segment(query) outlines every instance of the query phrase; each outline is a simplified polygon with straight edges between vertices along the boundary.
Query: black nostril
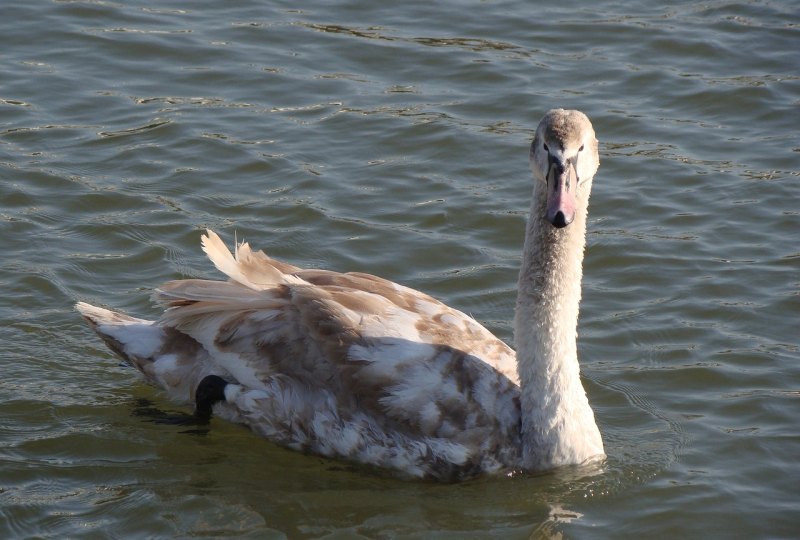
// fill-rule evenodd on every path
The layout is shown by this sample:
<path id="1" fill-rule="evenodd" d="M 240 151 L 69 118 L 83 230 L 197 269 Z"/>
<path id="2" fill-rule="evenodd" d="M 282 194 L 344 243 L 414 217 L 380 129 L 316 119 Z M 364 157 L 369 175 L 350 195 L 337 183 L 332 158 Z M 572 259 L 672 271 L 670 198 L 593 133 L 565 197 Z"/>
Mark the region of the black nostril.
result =
<path id="1" fill-rule="evenodd" d="M 555 215 L 551 221 L 552 225 L 558 228 L 562 228 L 568 225 L 569 223 L 566 218 L 565 214 L 559 210 Z"/>

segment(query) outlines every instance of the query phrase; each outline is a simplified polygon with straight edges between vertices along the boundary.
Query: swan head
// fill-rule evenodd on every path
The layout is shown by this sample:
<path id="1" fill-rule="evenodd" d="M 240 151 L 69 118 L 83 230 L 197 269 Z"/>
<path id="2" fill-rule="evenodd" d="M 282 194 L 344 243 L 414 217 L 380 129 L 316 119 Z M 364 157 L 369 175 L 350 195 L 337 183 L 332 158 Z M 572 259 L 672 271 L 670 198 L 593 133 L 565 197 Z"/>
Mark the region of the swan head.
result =
<path id="1" fill-rule="evenodd" d="M 576 110 L 553 109 L 547 112 L 539 123 L 532 144 L 530 154 L 530 165 L 536 180 L 546 183 L 547 202 L 546 207 L 546 218 L 554 227 L 561 228 L 568 226 L 573 220 L 578 209 L 587 205 L 592 180 L 599 166 L 598 144 L 592 124 L 585 114 Z"/>

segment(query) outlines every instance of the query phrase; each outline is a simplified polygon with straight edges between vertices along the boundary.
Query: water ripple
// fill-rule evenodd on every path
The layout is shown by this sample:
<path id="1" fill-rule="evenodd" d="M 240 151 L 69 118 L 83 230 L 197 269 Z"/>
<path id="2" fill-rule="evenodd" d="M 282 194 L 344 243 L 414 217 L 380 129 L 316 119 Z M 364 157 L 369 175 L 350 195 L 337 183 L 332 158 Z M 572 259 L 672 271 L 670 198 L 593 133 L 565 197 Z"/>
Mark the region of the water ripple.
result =
<path id="1" fill-rule="evenodd" d="M 800 29 L 792 2 L 618 3 L 538 5 L 516 2 L 303 5 L 201 2 L 177 7 L 77 1 L 30 3 L 11 0 L 0 21 L 4 81 L 0 95 L 0 203 L 3 365 L 0 380 L 2 537 L 130 536 L 375 537 L 594 537 L 702 536 L 696 523 L 720 536 L 793 537 L 799 528 L 795 505 L 798 441 L 793 431 L 800 373 L 795 315 L 798 311 L 797 180 L 800 169 L 795 115 L 800 99 L 796 46 Z M 607 442 L 609 458 L 599 466 L 447 486 L 405 483 L 343 464 L 285 452 L 235 426 L 214 422 L 205 436 L 191 436 L 131 414 L 143 400 L 160 410 L 169 406 L 90 335 L 70 306 L 83 299 L 149 317 L 157 314 L 148 297 L 153 287 L 180 276 L 219 277 L 198 248 L 201 231 L 209 226 L 299 265 L 373 272 L 428 292 L 475 316 L 511 343 L 515 284 L 531 182 L 526 160 L 535 120 L 551 106 L 578 107 L 591 115 L 601 142 L 602 165 L 593 190 L 578 343 L 585 384 Z"/>

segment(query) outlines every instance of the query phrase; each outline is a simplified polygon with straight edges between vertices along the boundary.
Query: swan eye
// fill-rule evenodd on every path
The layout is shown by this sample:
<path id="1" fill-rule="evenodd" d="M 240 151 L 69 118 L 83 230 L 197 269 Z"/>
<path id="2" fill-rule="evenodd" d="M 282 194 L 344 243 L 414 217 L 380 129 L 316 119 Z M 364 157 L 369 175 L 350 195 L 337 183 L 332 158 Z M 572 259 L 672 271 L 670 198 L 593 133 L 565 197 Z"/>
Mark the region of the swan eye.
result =
<path id="1" fill-rule="evenodd" d="M 543 147 L 545 151 L 549 153 L 549 148 L 547 144 L 545 144 L 547 143 L 543 144 Z"/>

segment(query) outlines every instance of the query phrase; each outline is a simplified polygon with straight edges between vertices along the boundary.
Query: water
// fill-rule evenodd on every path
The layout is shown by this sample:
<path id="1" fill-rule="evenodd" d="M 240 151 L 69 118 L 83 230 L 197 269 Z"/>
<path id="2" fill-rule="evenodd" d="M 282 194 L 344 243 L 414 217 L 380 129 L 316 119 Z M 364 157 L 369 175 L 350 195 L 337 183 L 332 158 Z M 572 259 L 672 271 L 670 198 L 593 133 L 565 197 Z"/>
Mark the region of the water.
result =
<path id="1" fill-rule="evenodd" d="M 0 536 L 7 538 L 213 537 L 305 538 L 792 538 L 800 532 L 800 407 L 798 196 L 800 79 L 800 11 L 793 1 L 629 2 L 560 2 L 548 7 L 517 1 L 399 3 L 129 2 L 8 2 L 0 19 L 0 229 L 3 249 L 0 312 Z M 149 292 L 165 280 L 186 276 L 218 277 L 199 249 L 200 230 L 210 226 L 231 240 L 234 234 L 298 265 L 372 272 L 428 292 L 473 315 L 510 341 L 514 290 L 531 182 L 526 160 L 532 130 L 545 109 L 557 106 L 582 109 L 592 118 L 601 143 L 602 161 L 592 197 L 579 344 L 584 377 L 610 456 L 602 468 L 444 485 L 410 482 L 274 447 L 241 428 L 214 420 L 206 433 L 157 421 L 176 409 L 110 354 L 71 309 L 78 299 L 152 318 Z"/>

